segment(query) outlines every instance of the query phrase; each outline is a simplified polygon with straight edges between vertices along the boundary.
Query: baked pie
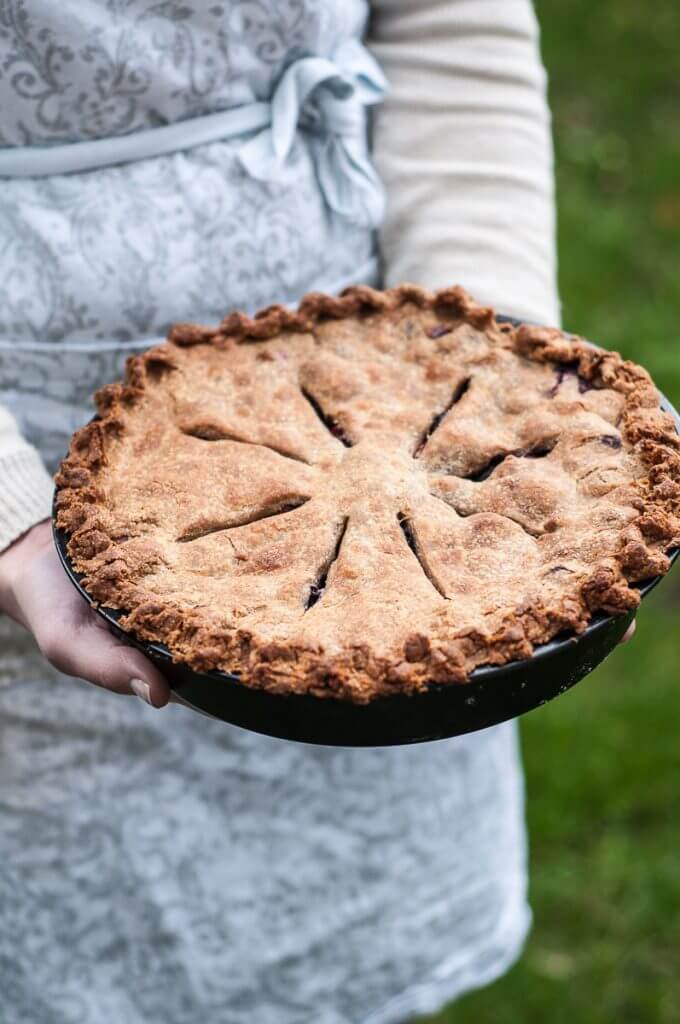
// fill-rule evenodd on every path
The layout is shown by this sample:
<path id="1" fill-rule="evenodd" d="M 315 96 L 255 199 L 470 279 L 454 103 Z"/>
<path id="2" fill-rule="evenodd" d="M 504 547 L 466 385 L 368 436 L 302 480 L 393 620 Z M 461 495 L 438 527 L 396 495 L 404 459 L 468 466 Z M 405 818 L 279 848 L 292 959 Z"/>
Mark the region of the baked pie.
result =
<path id="1" fill-rule="evenodd" d="M 96 396 L 98 418 L 76 433 L 58 475 L 58 525 L 69 535 L 68 554 L 94 602 L 124 612 L 120 625 L 140 639 L 166 643 L 174 658 L 201 672 L 218 668 L 237 673 L 245 685 L 279 693 L 306 693 L 365 703 L 380 695 L 421 691 L 431 683 L 464 683 L 476 666 L 527 658 L 535 646 L 565 631 L 582 632 L 595 612 L 624 613 L 640 602 L 634 584 L 667 571 L 669 550 L 680 542 L 680 439 L 645 370 L 555 329 L 501 322 L 458 287 L 433 293 L 407 284 L 387 292 L 351 287 L 340 298 L 310 293 L 295 311 L 274 305 L 253 318 L 234 312 L 216 328 L 177 324 L 164 344 L 128 361 L 125 382 L 105 386 Z"/>

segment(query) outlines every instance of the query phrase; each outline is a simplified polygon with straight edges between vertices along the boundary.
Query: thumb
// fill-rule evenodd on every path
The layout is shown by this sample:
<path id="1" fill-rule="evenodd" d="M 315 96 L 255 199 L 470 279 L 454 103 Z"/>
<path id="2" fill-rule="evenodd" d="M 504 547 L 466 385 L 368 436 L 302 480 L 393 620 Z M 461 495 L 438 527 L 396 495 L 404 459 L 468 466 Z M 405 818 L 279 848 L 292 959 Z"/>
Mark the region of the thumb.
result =
<path id="1" fill-rule="evenodd" d="M 106 625 L 93 617 L 89 616 L 68 638 L 66 645 L 62 638 L 57 638 L 44 653 L 55 667 L 69 675 L 84 679 L 113 692 L 138 696 L 152 707 L 161 708 L 169 702 L 171 693 L 169 685 L 155 665 L 139 651 L 114 637 Z"/>

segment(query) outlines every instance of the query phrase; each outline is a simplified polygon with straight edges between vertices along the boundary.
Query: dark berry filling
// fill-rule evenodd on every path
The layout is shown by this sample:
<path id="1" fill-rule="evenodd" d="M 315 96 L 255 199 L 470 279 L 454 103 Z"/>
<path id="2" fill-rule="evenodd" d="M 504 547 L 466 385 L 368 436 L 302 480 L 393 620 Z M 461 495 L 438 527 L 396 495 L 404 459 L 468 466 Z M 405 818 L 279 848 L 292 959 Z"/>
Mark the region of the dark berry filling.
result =
<path id="1" fill-rule="evenodd" d="M 345 517 L 340 526 L 332 554 L 328 560 L 320 569 L 315 582 L 310 584 L 305 605 L 305 610 L 308 610 L 317 603 L 325 591 L 329 574 L 333 566 L 338 560 L 348 525 L 349 518 Z"/>
<path id="2" fill-rule="evenodd" d="M 305 388 L 301 388 L 301 393 L 310 405 L 320 421 L 332 435 L 342 442 L 345 447 L 351 447 L 353 443 L 335 418 L 325 412 L 317 399 L 308 391 Z"/>
<path id="3" fill-rule="evenodd" d="M 457 386 L 454 390 L 450 399 L 446 406 L 435 414 L 416 445 L 413 452 L 414 457 L 418 457 L 421 453 L 427 442 L 440 425 L 448 413 L 460 400 L 470 387 L 471 378 L 464 378 Z"/>
<path id="4" fill-rule="evenodd" d="M 450 333 L 453 329 L 451 325 L 442 324 L 438 324 L 427 329 L 426 332 L 427 336 L 432 339 L 436 339 Z"/>
<path id="5" fill-rule="evenodd" d="M 411 521 L 406 512 L 400 512 L 397 516 L 397 521 L 400 528 L 409 547 L 415 556 L 424 574 L 429 581 L 440 596 L 446 599 L 446 594 L 444 590 L 432 573 L 419 547 Z"/>
<path id="6" fill-rule="evenodd" d="M 594 385 L 589 381 L 578 373 L 578 363 L 570 363 L 556 369 L 556 381 L 548 391 L 547 394 L 550 399 L 556 397 L 560 387 L 564 380 L 570 377 L 577 377 L 578 392 L 582 394 L 594 389 Z"/>
<path id="7" fill-rule="evenodd" d="M 476 471 L 467 475 L 466 479 L 476 482 L 481 482 L 487 479 L 499 465 L 509 457 L 537 459 L 547 456 L 553 449 L 557 443 L 556 439 L 548 439 L 534 445 L 530 448 L 516 449 L 512 451 L 499 453 L 491 458 L 486 464 Z"/>

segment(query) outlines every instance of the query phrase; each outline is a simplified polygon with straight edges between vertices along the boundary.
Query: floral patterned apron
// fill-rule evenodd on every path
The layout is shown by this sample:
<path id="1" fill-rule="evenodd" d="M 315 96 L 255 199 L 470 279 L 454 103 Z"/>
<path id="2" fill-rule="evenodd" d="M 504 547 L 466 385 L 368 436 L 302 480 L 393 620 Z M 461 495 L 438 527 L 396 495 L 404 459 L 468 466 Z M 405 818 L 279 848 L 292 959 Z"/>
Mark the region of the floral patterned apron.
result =
<path id="1" fill-rule="evenodd" d="M 0 617 L 0 1016 L 4 1024 L 345 1024 L 387 1024 L 407 1019 L 498 975 L 517 954 L 528 927 L 521 779 L 513 724 L 453 741 L 403 748 L 355 750 L 295 745 L 242 731 L 173 706 L 160 712 L 62 676 L 44 664 L 27 635 Z M 364 0 L 110 0 L 84 5 L 81 0 L 6 0 L 0 7 L 0 319 L 0 397 L 54 469 L 73 430 L 90 417 L 92 390 L 120 375 L 125 357 L 162 335 L 171 320 L 217 320 L 230 309 L 293 300 L 310 288 L 335 290 L 352 281 L 377 281 L 374 233 L 383 199 L 364 147 L 365 107 L 379 99 L 385 83 L 360 41 L 367 13 Z"/>

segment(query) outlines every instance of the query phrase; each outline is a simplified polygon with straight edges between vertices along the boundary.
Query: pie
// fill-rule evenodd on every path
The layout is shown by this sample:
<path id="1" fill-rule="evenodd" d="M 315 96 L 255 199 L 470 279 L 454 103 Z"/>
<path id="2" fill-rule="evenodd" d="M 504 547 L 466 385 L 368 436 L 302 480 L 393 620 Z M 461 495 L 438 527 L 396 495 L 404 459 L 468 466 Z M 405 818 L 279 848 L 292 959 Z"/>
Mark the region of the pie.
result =
<path id="1" fill-rule="evenodd" d="M 124 612 L 120 625 L 139 639 L 165 643 L 174 658 L 200 672 L 219 669 L 238 674 L 243 684 L 282 694 L 303 693 L 364 703 L 386 694 L 419 692 L 433 684 L 465 683 L 476 666 L 527 658 L 536 646 L 560 634 L 582 632 L 596 612 L 625 613 L 640 603 L 636 583 L 667 571 L 669 550 L 680 543 L 680 438 L 646 370 L 555 329 L 501 322 L 458 287 L 432 293 L 409 284 L 385 292 L 354 286 L 338 297 L 309 293 L 295 311 L 275 305 L 253 317 L 234 312 L 216 328 L 177 324 L 164 344 L 128 361 L 125 382 L 106 386 L 96 394 L 98 417 L 76 433 L 58 475 L 58 525 L 69 535 L 68 554 L 93 602 Z"/>

